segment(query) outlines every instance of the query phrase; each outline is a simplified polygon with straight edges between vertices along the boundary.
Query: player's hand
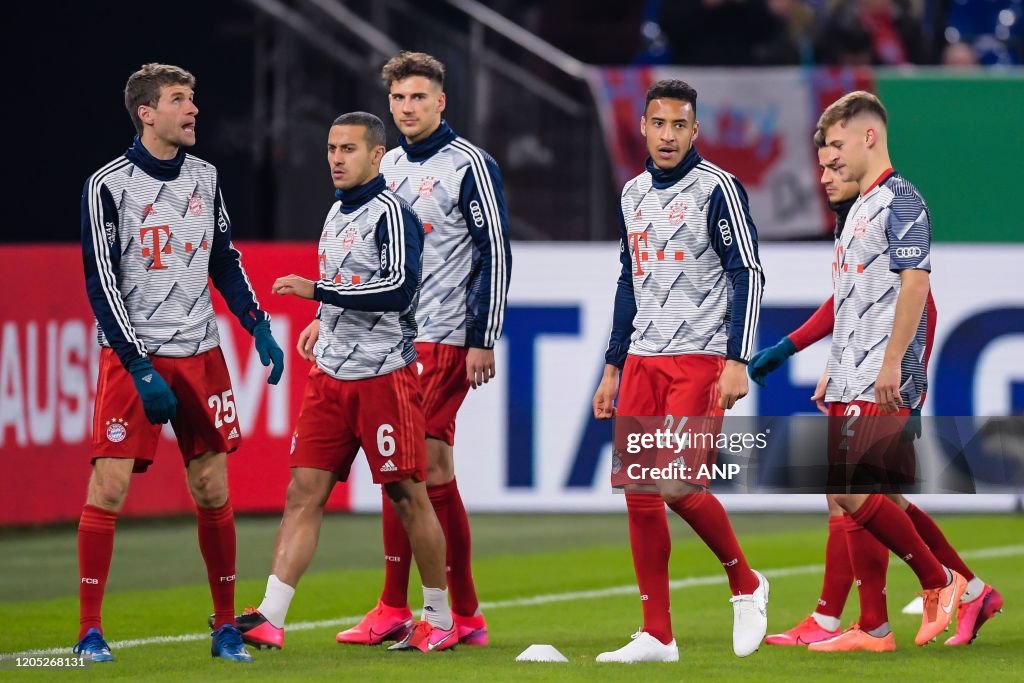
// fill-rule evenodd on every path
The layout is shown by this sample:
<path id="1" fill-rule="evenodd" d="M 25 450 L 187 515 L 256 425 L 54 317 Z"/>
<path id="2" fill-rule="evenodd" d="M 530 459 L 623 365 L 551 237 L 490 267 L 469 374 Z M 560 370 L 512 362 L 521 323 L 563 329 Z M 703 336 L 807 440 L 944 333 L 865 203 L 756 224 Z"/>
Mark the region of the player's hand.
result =
<path id="1" fill-rule="evenodd" d="M 495 376 L 495 362 L 493 349 L 475 348 L 471 347 L 468 352 L 466 362 L 466 366 L 467 380 L 474 390 L 486 383 Z"/>
<path id="2" fill-rule="evenodd" d="M 828 375 L 827 371 L 819 379 L 811 399 L 815 403 L 818 410 L 824 414 L 828 415 L 828 407 L 825 401 L 825 397 L 828 380 Z"/>
<path id="3" fill-rule="evenodd" d="M 253 334 L 256 349 L 261 362 L 265 367 L 274 364 L 267 380 L 268 384 L 275 385 L 280 381 L 284 368 L 284 356 L 283 351 L 272 335 L 269 322 L 264 321 L 259 323 L 254 327 Z"/>
<path id="4" fill-rule="evenodd" d="M 718 382 L 719 400 L 719 407 L 724 410 L 731 409 L 737 401 L 747 395 L 749 388 L 745 364 L 728 359 Z"/>
<path id="5" fill-rule="evenodd" d="M 895 363 L 888 363 L 884 362 L 875 383 L 875 398 L 881 414 L 892 414 L 896 412 L 901 404 L 899 389 L 900 373 L 900 365 Z"/>
<path id="6" fill-rule="evenodd" d="M 283 295 L 294 295 L 306 299 L 314 299 L 315 283 L 312 281 L 294 274 L 291 274 L 286 276 L 279 278 L 274 282 L 272 290 L 274 294 Z"/>
<path id="7" fill-rule="evenodd" d="M 922 429 L 921 412 L 920 408 L 915 408 L 910 411 L 910 415 L 901 432 L 900 439 L 904 442 L 912 442 L 922 436 Z"/>
<path id="8" fill-rule="evenodd" d="M 758 352 L 753 356 L 747 368 L 747 372 L 752 380 L 762 388 L 766 385 L 765 379 L 767 375 L 777 369 L 791 356 L 798 351 L 787 335 L 774 345 Z"/>
<path id="9" fill-rule="evenodd" d="M 604 420 L 613 418 L 616 412 L 615 407 L 615 399 L 617 395 L 619 386 L 620 369 L 612 365 L 606 365 L 604 374 L 592 402 L 595 419 Z"/>
<path id="10" fill-rule="evenodd" d="M 162 424 L 174 419 L 176 415 L 177 401 L 173 392 L 159 373 L 157 373 L 149 359 L 142 357 L 131 361 L 127 367 L 143 404 L 145 413 L 149 422 L 153 424 Z"/>
<path id="11" fill-rule="evenodd" d="M 320 324 L 320 319 L 315 319 L 300 333 L 297 344 L 297 350 L 299 354 L 303 359 L 311 362 L 314 361 L 313 349 L 319 338 Z"/>

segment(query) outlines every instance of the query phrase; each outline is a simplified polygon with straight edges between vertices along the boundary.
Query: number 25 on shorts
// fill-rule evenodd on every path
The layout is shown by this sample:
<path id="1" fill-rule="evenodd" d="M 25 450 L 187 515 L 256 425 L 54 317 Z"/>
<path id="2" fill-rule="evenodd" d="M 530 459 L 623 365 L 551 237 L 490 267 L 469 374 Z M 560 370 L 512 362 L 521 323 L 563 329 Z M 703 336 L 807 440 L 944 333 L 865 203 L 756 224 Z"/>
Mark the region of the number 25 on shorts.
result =
<path id="1" fill-rule="evenodd" d="M 214 394 L 209 397 L 208 402 L 209 407 L 213 410 L 215 425 L 218 429 L 224 425 L 236 421 L 235 403 L 233 399 L 233 391 L 229 389 L 220 394 Z"/>

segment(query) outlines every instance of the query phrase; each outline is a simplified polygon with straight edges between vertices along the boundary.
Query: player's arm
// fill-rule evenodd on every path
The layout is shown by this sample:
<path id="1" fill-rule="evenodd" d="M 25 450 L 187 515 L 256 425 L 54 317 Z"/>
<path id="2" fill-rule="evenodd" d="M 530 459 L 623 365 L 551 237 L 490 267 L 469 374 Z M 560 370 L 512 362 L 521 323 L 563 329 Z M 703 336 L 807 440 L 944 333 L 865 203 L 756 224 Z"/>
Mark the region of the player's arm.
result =
<path id="1" fill-rule="evenodd" d="M 637 308 L 633 284 L 633 266 L 629 250 L 628 233 L 620 204 L 617 215 L 620 237 L 620 273 L 617 283 L 614 305 L 612 328 L 605 356 L 606 363 L 602 380 L 593 400 L 593 408 L 596 419 L 608 419 L 614 415 L 614 403 L 617 393 L 621 370 L 624 365 L 634 330 L 634 324 Z"/>
<path id="2" fill-rule="evenodd" d="M 471 162 L 461 184 L 458 205 L 467 225 L 473 245 L 473 264 L 468 285 L 466 343 L 470 348 L 492 349 L 501 334 L 507 305 L 507 292 L 510 280 L 512 261 L 510 250 L 508 215 L 503 194 L 502 178 L 496 162 L 486 153 L 467 152 Z"/>
<path id="3" fill-rule="evenodd" d="M 773 345 L 754 354 L 748 366 L 748 373 L 755 383 L 763 387 L 767 375 L 780 367 L 789 357 L 831 334 L 834 324 L 834 297 L 830 297 L 798 328 Z"/>
<path id="4" fill-rule="evenodd" d="M 223 296 L 229 308 L 251 335 L 259 322 L 269 322 L 270 316 L 261 309 L 241 262 L 241 253 L 233 246 L 231 221 L 225 206 L 221 189 L 218 182 L 215 189 L 214 212 L 215 223 L 213 245 L 209 262 L 209 272 L 213 284 Z"/>
<path id="5" fill-rule="evenodd" d="M 834 327 L 834 295 L 824 302 L 819 307 L 802 325 L 787 336 L 797 352 L 801 351 L 815 343 L 831 335 Z"/>
<path id="6" fill-rule="evenodd" d="M 889 243 L 890 271 L 900 274 L 901 288 L 897 298 L 893 326 L 884 354 L 882 366 L 875 384 L 875 399 L 882 413 L 894 413 L 901 403 L 900 390 L 902 362 L 921 322 L 930 291 L 930 248 L 931 230 L 928 212 L 917 195 L 898 195 L 893 198 L 886 226 L 886 233 Z"/>
<path id="7" fill-rule="evenodd" d="M 720 407 L 729 410 L 739 398 L 746 395 L 748 388 L 745 366 L 751 358 L 759 315 L 764 282 L 763 270 L 759 261 L 756 228 L 750 216 L 746 192 L 740 183 L 730 176 L 724 176 L 712 192 L 708 208 L 708 231 L 710 242 L 720 259 L 731 289 L 731 306 L 726 355 L 726 366 L 719 383 Z"/>
<path id="8" fill-rule="evenodd" d="M 376 235 L 380 253 L 381 269 L 366 282 L 353 283 L 335 283 L 330 280 L 322 279 L 314 283 L 312 298 L 324 304 L 361 311 L 403 311 L 411 305 L 419 286 L 421 271 L 423 228 L 419 218 L 405 204 L 390 196 L 381 196 L 388 206 L 378 222 Z"/>
<path id="9" fill-rule="evenodd" d="M 466 342 L 469 349 L 466 360 L 466 378 L 474 390 L 495 376 L 494 345 L 501 335 L 507 303 L 507 292 L 510 280 L 512 259 L 510 251 L 508 217 L 503 194 L 503 185 L 500 172 L 495 161 L 487 153 L 468 151 L 471 163 L 461 182 L 458 206 L 466 222 L 473 245 L 473 263 L 468 284 Z"/>
<path id="10" fill-rule="evenodd" d="M 284 354 L 270 332 L 270 315 L 261 309 L 241 262 L 241 253 L 233 246 L 231 221 L 226 209 L 218 179 L 215 188 L 214 211 L 214 239 L 208 267 L 211 280 L 243 327 L 253 336 L 256 350 L 264 367 L 273 364 L 267 383 L 277 385 L 284 370 Z"/>
<path id="11" fill-rule="evenodd" d="M 155 425 L 175 418 L 177 401 L 172 391 L 163 379 L 154 369 L 148 357 L 146 348 L 135 332 L 119 289 L 121 245 L 119 239 L 119 218 L 116 206 L 108 189 L 93 176 L 86 184 L 81 202 L 83 262 L 87 292 L 93 312 L 105 337 L 132 378 L 143 404 L 147 419 Z"/>
<path id="12" fill-rule="evenodd" d="M 104 335 L 126 369 L 132 361 L 147 357 L 147 349 L 137 335 L 131 322 L 122 296 L 118 288 L 120 276 L 121 245 L 119 237 L 119 217 L 112 195 L 104 184 L 91 177 L 84 187 L 81 205 L 81 231 L 83 262 L 88 297 L 94 314 Z"/>

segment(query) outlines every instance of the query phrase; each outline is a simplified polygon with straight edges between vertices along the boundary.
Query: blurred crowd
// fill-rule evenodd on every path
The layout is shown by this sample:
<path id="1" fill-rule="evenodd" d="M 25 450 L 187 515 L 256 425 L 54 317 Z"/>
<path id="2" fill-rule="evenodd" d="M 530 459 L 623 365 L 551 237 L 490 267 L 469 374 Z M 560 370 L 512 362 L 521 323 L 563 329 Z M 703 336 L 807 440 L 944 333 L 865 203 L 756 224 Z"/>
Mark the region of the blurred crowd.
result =
<path id="1" fill-rule="evenodd" d="M 640 2 L 594 3 L 590 0 L 562 0 L 558 2 L 510 3 L 504 8 L 541 36 L 584 61 L 597 64 L 664 63 L 699 65 L 872 65 L 940 64 L 961 68 L 1009 65 L 1024 63 L 1024 0 L 644 0 Z"/>

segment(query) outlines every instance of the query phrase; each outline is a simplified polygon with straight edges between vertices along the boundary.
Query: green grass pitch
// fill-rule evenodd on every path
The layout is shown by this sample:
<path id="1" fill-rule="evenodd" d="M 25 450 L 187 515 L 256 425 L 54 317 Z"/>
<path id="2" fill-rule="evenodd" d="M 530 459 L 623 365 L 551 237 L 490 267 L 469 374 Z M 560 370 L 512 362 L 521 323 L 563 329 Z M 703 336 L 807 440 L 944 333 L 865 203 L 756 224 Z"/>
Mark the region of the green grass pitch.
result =
<path id="1" fill-rule="evenodd" d="M 334 635 L 375 603 L 381 580 L 379 519 L 371 516 L 338 516 L 326 518 L 317 557 L 299 587 L 290 612 L 284 651 L 256 652 L 256 663 L 246 666 L 211 659 L 205 621 L 211 606 L 193 520 L 120 523 L 104 612 L 104 628 L 118 661 L 86 670 L 10 671 L 11 659 L 0 660 L 0 680 L 112 679 L 157 681 L 296 680 L 624 681 L 628 680 L 777 681 L 873 680 L 986 682 L 1019 680 L 1024 669 L 1024 612 L 1018 609 L 1024 590 L 1024 516 L 940 516 L 940 524 L 977 573 L 1002 591 L 1007 605 L 970 647 L 913 646 L 919 618 L 899 613 L 918 588 L 907 566 L 892 557 L 889 576 L 890 616 L 899 649 L 892 654 L 814 654 L 801 649 L 764 647 L 744 660 L 731 654 L 732 613 L 724 574 L 712 555 L 678 518 L 671 518 L 674 540 L 671 569 L 673 620 L 681 657 L 679 664 L 597 665 L 595 654 L 622 646 L 641 622 L 623 515 L 479 515 L 473 516 L 475 575 L 490 629 L 491 646 L 424 655 L 335 644 Z M 71 647 L 77 628 L 75 532 L 72 528 L 0 533 L 0 653 Z M 813 609 L 818 595 L 826 527 L 824 515 L 736 515 L 732 518 L 751 564 L 770 578 L 769 632 L 789 628 Z M 277 518 L 239 519 L 238 607 L 261 600 Z M 531 643 L 552 643 L 571 660 L 566 664 L 515 663 L 514 658 Z M 844 615 L 844 625 L 857 617 L 855 592 Z M 420 601 L 415 575 L 410 593 L 415 609 Z"/>

